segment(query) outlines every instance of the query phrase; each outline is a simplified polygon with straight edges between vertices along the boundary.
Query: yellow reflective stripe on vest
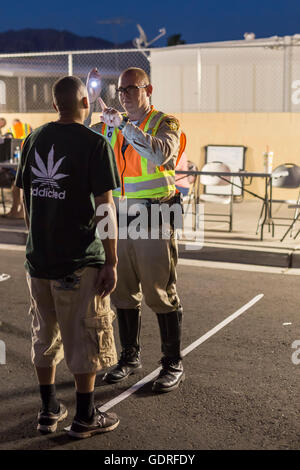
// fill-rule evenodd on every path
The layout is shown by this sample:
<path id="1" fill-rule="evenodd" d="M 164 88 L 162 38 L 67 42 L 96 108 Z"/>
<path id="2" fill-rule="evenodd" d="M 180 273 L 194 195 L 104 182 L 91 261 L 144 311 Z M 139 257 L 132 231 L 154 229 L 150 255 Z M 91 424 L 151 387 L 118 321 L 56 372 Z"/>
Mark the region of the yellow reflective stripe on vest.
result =
<path id="1" fill-rule="evenodd" d="M 109 141 L 112 147 L 114 148 L 116 142 L 119 129 L 118 128 L 110 127 L 105 124 L 103 124 L 104 127 L 103 134 Z"/>
<path id="2" fill-rule="evenodd" d="M 173 180 L 173 178 L 170 174 L 170 176 L 164 176 L 159 178 L 153 179 L 145 180 L 138 182 L 131 183 L 127 182 L 125 184 L 125 192 L 129 192 L 140 191 L 144 189 L 158 189 L 164 187 L 166 181 L 171 184 L 172 184 Z"/>
<path id="3" fill-rule="evenodd" d="M 129 176 L 126 177 L 126 183 L 134 184 L 135 183 L 139 183 L 143 181 L 154 180 L 165 177 L 171 177 L 175 175 L 175 170 L 165 170 L 154 174 L 144 175 L 131 177 Z"/>
<path id="4" fill-rule="evenodd" d="M 125 190 L 125 196 L 129 199 L 145 198 L 154 199 L 156 198 L 159 199 L 163 197 L 167 197 L 174 194 L 176 188 L 172 186 L 167 187 L 163 186 L 157 188 L 143 189 L 139 190 L 135 189 L 135 190 L 131 192 L 127 190 L 127 187 Z M 121 190 L 114 190 L 113 192 L 113 196 L 116 197 L 122 197 Z"/>
<path id="5" fill-rule="evenodd" d="M 141 163 L 142 175 L 148 175 L 148 160 L 145 158 L 141 156 Z M 154 117 L 160 112 L 157 111 L 155 111 L 151 113 L 148 120 L 145 125 L 144 130 L 145 133 L 147 133 L 149 129 L 150 124 Z M 151 128 L 151 135 L 155 135 L 153 132 L 155 128 L 155 126 L 152 130 Z M 165 115 L 163 113 L 161 118 Z M 159 119 L 159 123 L 160 121 L 162 119 Z M 156 131 L 157 133 L 157 128 Z"/>
<path id="6" fill-rule="evenodd" d="M 31 127 L 29 124 L 25 123 L 24 126 L 24 137 L 28 136 L 31 132 L 32 132 Z"/>
<path id="7" fill-rule="evenodd" d="M 175 191 L 175 170 L 169 170 L 163 172 L 157 173 L 153 175 L 148 175 L 148 177 L 143 176 L 139 177 L 126 177 L 125 183 L 124 185 L 125 193 L 128 198 L 143 197 L 153 198 L 167 196 Z M 120 188 L 113 191 L 113 195 L 120 197 L 121 193 Z"/>
<path id="8" fill-rule="evenodd" d="M 152 135 L 156 135 L 158 128 L 162 120 L 162 119 L 167 115 L 163 114 L 162 115 L 158 120 L 155 126 L 152 131 Z"/>
<path id="9" fill-rule="evenodd" d="M 151 122 L 156 115 L 160 112 L 158 111 L 153 111 L 149 117 L 147 122 L 146 123 L 144 128 L 144 132 L 147 133 Z M 151 132 L 152 134 L 152 129 Z"/>

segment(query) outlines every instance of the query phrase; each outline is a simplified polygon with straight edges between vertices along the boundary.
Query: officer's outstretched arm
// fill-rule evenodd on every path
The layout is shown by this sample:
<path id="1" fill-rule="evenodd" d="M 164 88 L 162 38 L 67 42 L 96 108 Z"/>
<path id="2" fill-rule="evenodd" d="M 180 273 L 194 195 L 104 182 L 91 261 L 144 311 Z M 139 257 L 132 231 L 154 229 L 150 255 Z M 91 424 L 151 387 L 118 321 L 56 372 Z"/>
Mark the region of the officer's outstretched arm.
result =
<path id="1" fill-rule="evenodd" d="M 179 124 L 177 120 L 167 115 L 162 121 L 155 136 L 152 136 L 144 132 L 138 127 L 129 122 L 127 124 L 122 130 L 122 132 L 127 142 L 134 147 L 137 152 L 158 166 L 166 164 L 174 158 L 176 163 L 180 141 L 180 136 L 181 132 L 179 128 Z"/>

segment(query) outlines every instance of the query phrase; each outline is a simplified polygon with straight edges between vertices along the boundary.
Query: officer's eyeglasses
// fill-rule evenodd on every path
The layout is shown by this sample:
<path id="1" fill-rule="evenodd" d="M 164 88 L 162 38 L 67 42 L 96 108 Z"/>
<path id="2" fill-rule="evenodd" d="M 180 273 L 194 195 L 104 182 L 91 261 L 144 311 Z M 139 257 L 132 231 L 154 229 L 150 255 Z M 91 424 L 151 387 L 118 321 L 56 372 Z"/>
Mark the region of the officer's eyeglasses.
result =
<path id="1" fill-rule="evenodd" d="M 116 91 L 119 94 L 123 93 L 128 95 L 132 95 L 139 89 L 148 87 L 148 85 L 138 86 L 134 85 L 130 85 L 124 88 L 122 87 L 117 88 Z"/>

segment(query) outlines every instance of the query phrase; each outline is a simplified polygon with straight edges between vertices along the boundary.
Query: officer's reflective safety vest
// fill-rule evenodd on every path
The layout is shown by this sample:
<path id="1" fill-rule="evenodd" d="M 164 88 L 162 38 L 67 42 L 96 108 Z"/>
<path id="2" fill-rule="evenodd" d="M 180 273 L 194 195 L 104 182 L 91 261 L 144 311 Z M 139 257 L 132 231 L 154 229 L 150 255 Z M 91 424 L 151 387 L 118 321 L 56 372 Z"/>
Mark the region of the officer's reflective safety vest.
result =
<path id="1" fill-rule="evenodd" d="M 127 198 L 157 198 L 166 197 L 171 194 L 175 193 L 175 170 L 167 170 L 162 166 L 155 166 L 155 164 L 141 155 L 130 145 L 127 146 L 126 150 L 122 152 L 122 147 L 124 143 L 124 138 L 122 132 L 117 128 L 110 127 L 102 123 L 101 133 L 108 138 L 114 150 L 117 164 L 121 180 L 121 187 L 113 191 L 113 196 L 120 197 L 126 195 Z M 167 114 L 157 111 L 152 107 L 151 110 L 145 118 L 139 128 L 150 135 L 155 136 L 162 120 Z M 185 145 L 185 139 L 180 138 L 181 148 L 183 141 Z M 183 151 L 180 147 L 179 157 L 178 160 Z"/>
<path id="2" fill-rule="evenodd" d="M 30 125 L 26 123 L 18 122 L 17 122 L 7 131 L 12 134 L 13 138 L 21 139 L 25 139 L 32 131 L 32 129 Z"/>

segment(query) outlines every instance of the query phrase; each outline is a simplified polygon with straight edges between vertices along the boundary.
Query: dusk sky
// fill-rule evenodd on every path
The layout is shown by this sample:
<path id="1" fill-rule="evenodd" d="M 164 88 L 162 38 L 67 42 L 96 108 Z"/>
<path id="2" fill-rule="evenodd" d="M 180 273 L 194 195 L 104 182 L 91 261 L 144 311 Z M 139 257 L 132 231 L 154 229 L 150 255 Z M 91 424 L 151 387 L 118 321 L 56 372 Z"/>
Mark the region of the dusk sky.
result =
<path id="1" fill-rule="evenodd" d="M 11 2 L 5 1 L 1 9 L 0 18 L 0 33 L 11 29 L 36 28 L 51 28 L 70 31 L 82 36 L 95 36 L 115 42 L 122 42 L 133 39 L 139 35 L 135 24 L 141 24 L 150 40 L 156 36 L 160 28 L 165 27 L 167 31 L 166 36 L 157 42 L 156 46 L 165 46 L 167 37 L 180 32 L 184 40 L 188 43 L 243 39 L 244 32 L 254 32 L 258 38 L 276 35 L 282 36 L 300 33 L 300 0 L 294 0 L 200 0 L 188 0 L 179 2 L 174 0 L 152 0 L 148 2 L 130 2 L 123 0 L 113 0 L 109 1 L 91 0 L 85 2 L 74 0 L 51 0 L 45 3 L 38 0 L 26 0 L 26 2 Z M 111 24 L 117 18 L 121 18 L 122 24 Z"/>

